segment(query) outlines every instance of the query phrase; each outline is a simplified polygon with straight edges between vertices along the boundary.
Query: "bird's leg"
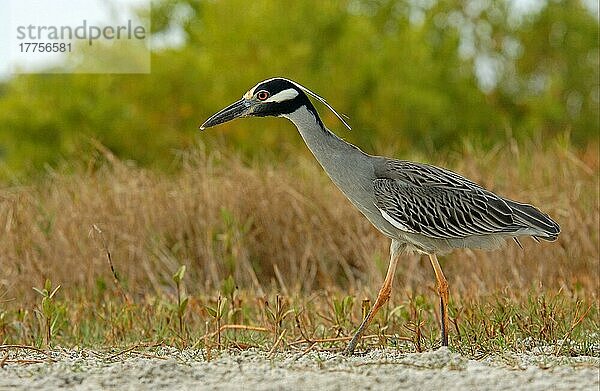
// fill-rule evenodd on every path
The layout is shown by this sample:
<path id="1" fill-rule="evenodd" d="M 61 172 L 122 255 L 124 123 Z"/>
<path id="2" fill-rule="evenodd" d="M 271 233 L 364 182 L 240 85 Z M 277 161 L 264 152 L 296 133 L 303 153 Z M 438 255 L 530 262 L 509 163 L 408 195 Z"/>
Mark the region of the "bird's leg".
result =
<path id="1" fill-rule="evenodd" d="M 447 281 L 439 264 L 437 258 L 435 254 L 429 254 L 430 260 L 434 269 L 438 287 L 438 291 L 440 298 L 440 310 L 442 346 L 448 346 L 448 326 L 449 328 L 448 309 L 449 293 Z"/>
<path id="2" fill-rule="evenodd" d="M 390 263 L 388 269 L 383 285 L 379 291 L 376 301 L 354 335 L 352 339 L 344 351 L 344 355 L 352 355 L 363 333 L 378 311 L 388 300 L 391 294 L 392 284 L 397 263 L 399 253 L 396 249 L 393 242 L 392 247 Z"/>

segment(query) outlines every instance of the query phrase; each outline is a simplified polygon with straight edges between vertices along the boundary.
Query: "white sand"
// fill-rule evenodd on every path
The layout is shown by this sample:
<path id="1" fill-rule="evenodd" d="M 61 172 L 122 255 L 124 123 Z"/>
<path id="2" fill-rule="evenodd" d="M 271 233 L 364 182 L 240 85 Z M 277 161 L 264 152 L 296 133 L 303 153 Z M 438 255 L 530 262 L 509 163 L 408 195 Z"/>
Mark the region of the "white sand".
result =
<path id="1" fill-rule="evenodd" d="M 153 390 L 157 389 L 180 390 L 343 390 L 392 390 L 396 389 L 461 390 L 479 389 L 494 390 L 600 390 L 600 357 L 561 357 L 539 354 L 510 354 L 478 361 L 468 359 L 444 349 L 422 353 L 403 353 L 390 349 L 372 351 L 365 355 L 347 358 L 330 353 L 311 352 L 303 356 L 299 353 L 278 353 L 270 359 L 264 351 L 224 352 L 207 363 L 201 350 L 185 350 L 163 347 L 152 351 L 132 351 L 110 358 L 111 353 L 88 350 L 69 350 L 57 348 L 51 351 L 52 362 L 42 353 L 14 349 L 1 351 L 0 362 L 6 351 L 10 353 L 0 371 L 0 390 L 39 390 L 64 388 L 82 390 L 114 389 L 119 390 Z M 28 364 L 14 362 L 14 360 L 33 359 L 49 361 L 44 363 Z"/>

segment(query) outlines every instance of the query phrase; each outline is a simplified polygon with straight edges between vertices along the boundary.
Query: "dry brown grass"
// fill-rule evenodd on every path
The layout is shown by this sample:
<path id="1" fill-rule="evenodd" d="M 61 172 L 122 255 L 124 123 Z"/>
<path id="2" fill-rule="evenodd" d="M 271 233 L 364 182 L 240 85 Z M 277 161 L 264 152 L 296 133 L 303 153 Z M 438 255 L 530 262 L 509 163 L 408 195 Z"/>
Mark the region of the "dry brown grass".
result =
<path id="1" fill-rule="evenodd" d="M 283 293 L 339 289 L 366 296 L 375 294 L 387 265 L 388 243 L 344 198 L 307 154 L 284 164 L 244 164 L 240 158 L 224 153 L 207 154 L 200 148 L 180 155 L 181 169 L 174 174 L 148 171 L 117 160 L 107 151 L 98 159 L 70 174 L 52 172 L 40 184 L 0 190 L 0 285 L 22 304 L 34 299 L 31 286 L 41 286 L 46 278 L 63 285 L 63 292 L 94 288 L 99 280 L 112 281 L 102 241 L 108 246 L 116 269 L 130 294 L 160 294 L 172 290 L 171 276 L 181 263 L 187 265 L 186 285 L 190 294 L 213 292 L 229 274 L 239 287 L 261 293 L 274 287 Z M 500 290 L 523 292 L 535 286 L 570 292 L 593 299 L 597 297 L 599 280 L 598 271 L 598 163 L 595 145 L 586 152 L 576 154 L 568 148 L 556 145 L 546 148 L 535 146 L 519 147 L 513 144 L 499 147 L 488 153 L 466 150 L 462 156 L 432 163 L 448 166 L 501 194 L 539 206 L 560 222 L 562 233 L 557 243 L 537 243 L 524 239 L 524 250 L 511 243 L 498 252 L 457 251 L 442 260 L 454 297 L 475 297 Z M 407 255 L 396 273 L 396 292 L 425 293 L 435 285 L 427 259 Z M 95 225 L 103 231 L 102 237 L 91 228 Z"/>
<path id="2" fill-rule="evenodd" d="M 271 351 L 285 346 L 292 349 L 341 348 L 369 304 L 362 299 L 374 297 L 387 266 L 388 242 L 342 197 L 307 152 L 284 163 L 245 164 L 236 154 L 221 152 L 206 154 L 202 148 L 180 154 L 173 174 L 145 170 L 118 160 L 99 145 L 98 155 L 83 164 L 48 173 L 43 180 L 31 185 L 0 190 L 0 342 L 41 345 L 51 342 L 104 346 L 131 343 L 193 345 L 211 348 L 259 346 Z M 491 352 L 527 349 L 534 345 L 554 344 L 560 354 L 595 354 L 598 338 L 598 165 L 597 144 L 577 153 L 559 145 L 549 147 L 508 145 L 483 153 L 466 146 L 464 153 L 431 162 L 455 169 L 499 193 L 540 206 L 558 220 L 564 230 L 557 243 L 536 243 L 526 239 L 523 250 L 512 243 L 498 252 L 459 251 L 441 260 L 451 284 L 451 345 L 474 358 Z M 405 341 L 417 351 L 435 346 L 438 333 L 434 275 L 427 260 L 412 255 L 399 265 L 392 300 L 369 329 L 371 344 L 393 347 Z M 180 307 L 172 276 L 181 264 L 188 267 L 182 283 L 190 297 L 188 308 Z M 115 282 L 106 258 L 108 253 L 122 282 Z"/>

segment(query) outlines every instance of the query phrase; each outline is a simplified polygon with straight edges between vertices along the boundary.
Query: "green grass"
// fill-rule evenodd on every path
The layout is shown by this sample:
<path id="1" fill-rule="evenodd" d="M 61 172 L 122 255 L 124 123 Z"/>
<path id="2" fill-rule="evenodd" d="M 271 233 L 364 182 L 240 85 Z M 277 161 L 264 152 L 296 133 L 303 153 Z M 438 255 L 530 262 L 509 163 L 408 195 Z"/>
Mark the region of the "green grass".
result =
<path id="1" fill-rule="evenodd" d="M 145 296 L 115 296 L 107 291 L 79 292 L 66 299 L 58 290 L 49 301 L 48 295 L 40 295 L 39 303 L 32 308 L 18 308 L 0 312 L 0 340 L 5 344 L 24 344 L 42 348 L 50 346 L 83 346 L 96 348 L 161 345 L 206 348 L 213 352 L 225 349 L 245 349 L 254 347 L 270 351 L 273 347 L 298 350 L 308 348 L 338 351 L 344 347 L 365 312 L 364 304 L 358 297 L 346 295 L 342 292 L 316 292 L 309 296 L 298 294 L 283 296 L 274 291 L 266 296 L 258 296 L 252 292 L 227 289 L 230 279 L 223 281 L 223 288 L 210 296 L 188 296 L 187 306 L 183 310 L 176 294 L 161 297 Z M 546 346 L 546 353 L 566 356 L 597 355 L 599 342 L 598 304 L 561 291 L 550 292 L 532 288 L 529 292 L 517 296 L 500 292 L 472 299 L 452 298 L 450 307 L 451 323 L 450 342 L 451 348 L 469 357 L 480 358 L 487 355 L 529 351 Z M 399 291 L 376 317 L 359 349 L 366 349 L 386 347 L 407 352 L 431 350 L 439 346 L 437 299 L 433 291 L 422 295 Z"/>

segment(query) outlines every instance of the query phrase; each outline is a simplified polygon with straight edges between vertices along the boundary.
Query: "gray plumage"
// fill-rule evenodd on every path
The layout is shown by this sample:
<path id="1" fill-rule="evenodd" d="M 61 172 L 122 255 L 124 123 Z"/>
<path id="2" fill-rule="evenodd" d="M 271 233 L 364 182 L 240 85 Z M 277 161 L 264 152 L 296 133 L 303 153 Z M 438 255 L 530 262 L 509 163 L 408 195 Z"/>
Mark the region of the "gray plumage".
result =
<path id="1" fill-rule="evenodd" d="M 321 97 L 304 87 L 288 79 L 274 78 L 259 83 L 245 94 L 243 98 L 212 116 L 200 128 L 210 127 L 237 117 L 252 116 L 284 116 L 294 123 L 309 149 L 335 184 L 377 229 L 393 240 L 398 240 L 406 249 L 430 254 L 445 253 L 455 248 L 470 247 L 488 249 L 496 248 L 503 243 L 505 238 L 516 237 L 525 235 L 548 240 L 555 240 L 560 232 L 558 224 L 533 206 L 516 202 L 499 196 L 454 172 L 430 165 L 369 155 L 343 140 L 326 128 L 306 94 L 311 95 L 331 109 L 344 124 L 349 127 L 342 117 Z"/>
<path id="2" fill-rule="evenodd" d="M 350 201 L 378 230 L 391 239 L 390 262 L 384 283 L 374 304 L 347 346 L 345 353 L 352 354 L 360 338 L 378 310 L 389 298 L 395 269 L 400 254 L 405 251 L 415 251 L 428 254 L 434 269 L 440 297 L 440 316 L 442 345 L 448 346 L 448 284 L 436 256 L 456 248 L 474 248 L 491 249 L 499 246 L 511 236 L 519 246 L 518 235 L 555 241 L 560 231 L 558 224 L 533 206 L 516 202 L 499 196 L 454 172 L 430 165 L 369 155 L 338 137 L 326 128 L 306 94 L 310 95 L 324 104 L 349 128 L 342 115 L 338 114 L 323 98 L 299 84 L 285 78 L 274 78 L 259 83 L 237 101 L 210 117 L 199 129 L 210 127 L 241 117 L 252 116 L 282 116 L 293 122 L 310 150 L 334 183 Z"/>
<path id="3" fill-rule="evenodd" d="M 406 245 L 406 249 L 426 253 L 444 254 L 455 248 L 470 248 L 493 249 L 502 245 L 505 239 L 524 235 L 554 241 L 560 231 L 558 224 L 533 206 L 516 202 L 499 196 L 454 172 L 430 165 L 369 155 L 338 137 L 320 124 L 310 111 L 300 109 L 293 113 L 286 115 L 296 126 L 311 151 L 335 184 L 360 211 L 385 235 Z"/>
<path id="4" fill-rule="evenodd" d="M 374 185 L 375 203 L 381 211 L 391 218 L 390 222 L 399 228 L 413 234 L 420 234 L 434 239 L 449 240 L 448 247 L 464 247 L 469 244 L 485 248 L 495 245 L 495 240 L 487 241 L 479 236 L 493 235 L 508 236 L 529 235 L 554 241 L 559 231 L 558 225 L 545 214 L 530 205 L 523 204 L 498 196 L 475 183 L 451 171 L 428 165 L 404 161 L 381 158 L 382 160 L 376 167 Z M 475 236 L 478 244 L 469 239 Z"/>

